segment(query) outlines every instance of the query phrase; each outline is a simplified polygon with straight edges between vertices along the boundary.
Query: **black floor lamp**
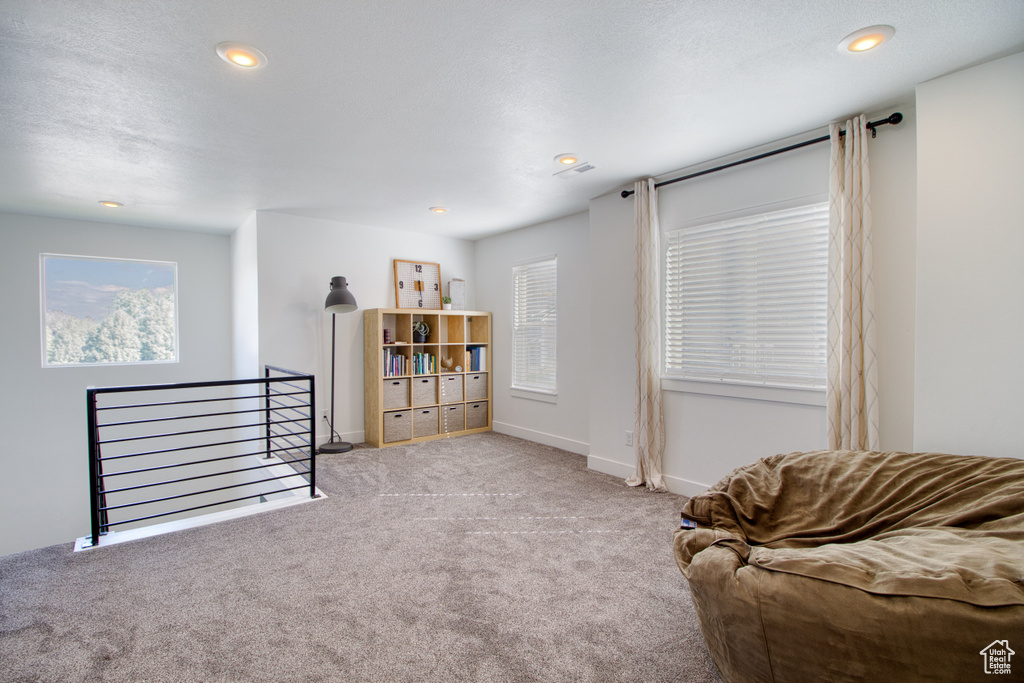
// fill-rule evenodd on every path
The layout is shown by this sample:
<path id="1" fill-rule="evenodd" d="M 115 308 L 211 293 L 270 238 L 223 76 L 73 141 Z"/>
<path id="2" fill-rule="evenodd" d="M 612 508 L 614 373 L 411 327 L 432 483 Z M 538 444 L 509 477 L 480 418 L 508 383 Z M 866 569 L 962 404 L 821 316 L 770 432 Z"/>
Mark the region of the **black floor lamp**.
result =
<path id="1" fill-rule="evenodd" d="M 354 448 L 352 444 L 341 440 L 334 427 L 335 415 L 334 406 L 335 384 L 336 344 L 336 314 L 351 312 L 358 308 L 354 297 L 348 289 L 346 277 L 334 276 L 330 284 L 331 288 L 325 302 L 325 311 L 332 314 L 332 343 L 331 396 L 331 415 L 329 424 L 331 432 L 330 441 L 320 446 L 319 453 L 331 454 L 348 452 Z M 338 440 L 334 441 L 337 435 Z"/>

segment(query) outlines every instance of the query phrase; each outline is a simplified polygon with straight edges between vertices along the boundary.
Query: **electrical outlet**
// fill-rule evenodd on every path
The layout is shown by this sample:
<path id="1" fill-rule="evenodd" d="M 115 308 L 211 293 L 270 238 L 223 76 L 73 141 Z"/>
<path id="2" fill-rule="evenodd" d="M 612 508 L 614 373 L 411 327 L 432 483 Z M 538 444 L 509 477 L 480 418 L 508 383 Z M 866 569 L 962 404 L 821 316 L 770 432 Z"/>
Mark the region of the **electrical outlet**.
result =
<path id="1" fill-rule="evenodd" d="M 625 446 L 633 446 L 633 431 L 625 431 Z"/>

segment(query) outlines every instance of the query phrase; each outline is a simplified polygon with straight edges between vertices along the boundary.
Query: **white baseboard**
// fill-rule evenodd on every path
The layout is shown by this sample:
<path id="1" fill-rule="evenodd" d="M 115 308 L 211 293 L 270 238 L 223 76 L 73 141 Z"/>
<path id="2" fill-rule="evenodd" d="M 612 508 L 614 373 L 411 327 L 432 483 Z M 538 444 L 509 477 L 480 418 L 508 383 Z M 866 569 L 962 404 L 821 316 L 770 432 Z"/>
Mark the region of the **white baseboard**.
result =
<path id="1" fill-rule="evenodd" d="M 633 464 L 627 464 L 593 455 L 588 455 L 588 468 L 593 470 L 625 479 L 632 475 L 635 468 Z"/>
<path id="2" fill-rule="evenodd" d="M 97 545 L 93 547 L 91 535 L 76 539 L 74 551 L 78 552 L 156 536 L 186 529 L 195 528 L 230 520 L 328 498 L 317 486 L 316 491 L 317 497 L 313 498 L 298 491 L 293 491 L 291 495 L 281 499 L 247 505 L 193 517 L 155 524 L 143 527 L 121 531 L 111 531 L 101 536 Z"/>
<path id="3" fill-rule="evenodd" d="M 679 477 L 668 475 L 664 475 L 664 481 L 671 492 L 690 497 L 701 494 L 708 489 L 710 485 L 696 482 Z"/>
<path id="4" fill-rule="evenodd" d="M 492 429 L 497 432 L 513 436 L 537 443 L 557 448 L 585 456 L 589 454 L 589 444 L 563 437 L 500 422 L 492 421 Z"/>
<path id="5" fill-rule="evenodd" d="M 626 479 L 632 475 L 635 469 L 635 465 L 631 463 L 624 463 L 588 454 L 588 468 L 596 471 Z M 669 475 L 663 475 L 663 479 L 670 492 L 690 497 L 697 495 L 705 491 L 709 485 L 691 481 L 683 478 Z"/>

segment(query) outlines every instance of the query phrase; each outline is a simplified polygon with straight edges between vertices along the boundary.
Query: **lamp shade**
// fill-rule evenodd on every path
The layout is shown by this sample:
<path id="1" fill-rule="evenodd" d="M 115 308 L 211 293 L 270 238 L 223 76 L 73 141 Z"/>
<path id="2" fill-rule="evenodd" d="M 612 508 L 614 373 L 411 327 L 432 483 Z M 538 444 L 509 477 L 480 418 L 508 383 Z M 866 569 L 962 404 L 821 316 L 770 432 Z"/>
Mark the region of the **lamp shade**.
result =
<path id="1" fill-rule="evenodd" d="M 332 314 L 345 313 L 356 310 L 357 306 L 356 300 L 350 291 L 348 291 L 346 278 L 341 276 L 334 276 L 330 282 L 331 289 L 325 301 L 325 311 Z"/>

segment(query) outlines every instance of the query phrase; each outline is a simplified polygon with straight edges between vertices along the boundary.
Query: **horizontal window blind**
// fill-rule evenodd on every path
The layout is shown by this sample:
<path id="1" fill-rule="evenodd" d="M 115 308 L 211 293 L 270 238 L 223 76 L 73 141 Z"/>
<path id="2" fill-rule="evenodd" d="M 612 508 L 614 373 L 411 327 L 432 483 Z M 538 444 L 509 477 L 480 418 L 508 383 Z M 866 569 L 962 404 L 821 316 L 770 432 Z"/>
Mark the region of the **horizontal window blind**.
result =
<path id="1" fill-rule="evenodd" d="M 828 203 L 822 203 L 678 230 L 668 234 L 665 283 L 665 374 L 675 378 L 801 388 L 824 388 L 826 378 L 828 230 Z"/>
<path id="2" fill-rule="evenodd" d="M 513 388 L 552 393 L 556 391 L 557 257 L 545 257 L 544 259 L 518 264 L 513 267 L 513 353 L 512 384 Z"/>

